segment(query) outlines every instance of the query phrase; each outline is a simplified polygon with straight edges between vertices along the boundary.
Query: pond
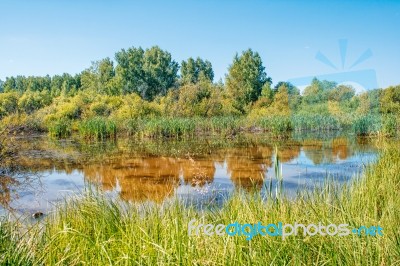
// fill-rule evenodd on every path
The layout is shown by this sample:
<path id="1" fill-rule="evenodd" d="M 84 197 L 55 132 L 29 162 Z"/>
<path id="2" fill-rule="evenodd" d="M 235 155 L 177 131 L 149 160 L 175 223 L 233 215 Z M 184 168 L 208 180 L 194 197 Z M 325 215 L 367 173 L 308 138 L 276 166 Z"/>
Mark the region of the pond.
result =
<path id="1" fill-rule="evenodd" d="M 239 189 L 264 192 L 277 184 L 275 161 L 279 160 L 279 170 L 283 179 L 284 192 L 290 197 L 300 190 L 311 189 L 328 178 L 341 184 L 362 173 L 364 166 L 376 159 L 378 151 L 372 140 L 338 133 L 332 135 L 324 134 L 297 134 L 280 140 L 267 135 L 247 135 L 230 138 L 207 138 L 184 140 L 150 140 L 142 141 L 126 138 L 99 143 L 88 143 L 72 139 L 56 141 L 44 136 L 19 137 L 16 141 L 19 146 L 20 154 L 16 162 L 22 169 L 18 176 L 6 177 L 0 180 L 0 214 L 10 210 L 19 214 L 31 214 L 38 211 L 46 213 L 53 209 L 56 203 L 93 185 L 101 191 L 112 196 L 131 202 L 162 202 L 177 197 L 183 199 L 195 199 L 204 203 L 218 195 L 228 195 L 233 191 Z"/>

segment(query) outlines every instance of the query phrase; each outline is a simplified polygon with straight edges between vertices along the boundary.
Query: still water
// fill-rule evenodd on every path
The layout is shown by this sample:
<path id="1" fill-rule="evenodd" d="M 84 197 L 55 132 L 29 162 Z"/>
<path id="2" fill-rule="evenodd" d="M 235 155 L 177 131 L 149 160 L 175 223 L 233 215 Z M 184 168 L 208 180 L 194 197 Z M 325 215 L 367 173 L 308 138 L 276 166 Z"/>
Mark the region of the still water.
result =
<path id="1" fill-rule="evenodd" d="M 5 177 L 0 180 L 0 214 L 8 210 L 21 214 L 29 214 L 39 211 L 46 213 L 54 209 L 54 205 L 66 197 L 79 193 L 86 187 L 94 185 L 105 193 L 132 202 L 162 202 L 176 197 L 206 200 L 217 193 L 228 194 L 237 189 L 265 191 L 267 184 L 277 184 L 274 161 L 279 160 L 285 194 L 294 196 L 298 190 L 311 189 L 328 178 L 341 184 L 362 173 L 364 167 L 377 158 L 377 149 L 370 140 L 336 134 L 335 136 L 294 136 L 281 140 L 262 135 L 238 137 L 234 139 L 215 139 L 211 138 L 186 140 L 153 140 L 141 141 L 129 139 L 99 143 L 88 143 L 72 140 L 53 141 L 44 136 L 18 138 L 17 142 L 21 152 L 16 162 L 24 170 L 17 176 Z"/>

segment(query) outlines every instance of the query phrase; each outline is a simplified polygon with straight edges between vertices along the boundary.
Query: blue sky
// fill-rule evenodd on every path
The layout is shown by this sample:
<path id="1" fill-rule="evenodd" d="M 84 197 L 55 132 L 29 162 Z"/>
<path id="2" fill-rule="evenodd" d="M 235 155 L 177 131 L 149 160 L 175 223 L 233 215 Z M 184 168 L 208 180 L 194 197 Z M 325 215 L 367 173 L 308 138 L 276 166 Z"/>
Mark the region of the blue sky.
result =
<path id="1" fill-rule="evenodd" d="M 92 61 L 108 57 L 114 58 L 114 54 L 121 49 L 140 46 L 145 48 L 157 45 L 169 51 L 176 61 L 199 56 L 212 62 L 216 79 L 223 78 L 236 52 L 251 48 L 261 55 L 268 75 L 276 82 L 299 77 L 339 73 L 349 71 L 349 67 L 364 52 L 369 48 L 373 55 L 350 70 L 357 71 L 368 69 L 375 71 L 379 87 L 400 84 L 400 29 L 400 1 L 335 1 L 331 3 L 326 1 L 220 1 L 77 1 L 40 1 L 14 1 L 0 0 L 0 79 L 13 75 L 37 75 L 69 73 L 75 74 L 90 66 Z M 347 39 L 347 51 L 343 70 L 338 43 L 338 39 Z M 337 67 L 337 70 L 315 59 L 317 52 L 323 53 Z"/>

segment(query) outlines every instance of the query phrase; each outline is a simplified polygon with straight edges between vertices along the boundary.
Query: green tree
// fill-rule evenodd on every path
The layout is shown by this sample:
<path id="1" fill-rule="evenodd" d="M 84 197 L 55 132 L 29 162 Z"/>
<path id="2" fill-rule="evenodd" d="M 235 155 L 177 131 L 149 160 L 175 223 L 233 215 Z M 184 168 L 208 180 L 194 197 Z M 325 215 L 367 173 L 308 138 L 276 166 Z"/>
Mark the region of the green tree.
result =
<path id="1" fill-rule="evenodd" d="M 332 89 L 329 94 L 329 100 L 331 100 L 339 102 L 349 101 L 355 94 L 355 89 L 350 86 L 343 85 L 339 85 Z"/>
<path id="2" fill-rule="evenodd" d="M 295 86 L 289 82 L 287 82 L 281 81 L 277 83 L 274 88 L 276 91 L 279 90 L 280 87 L 285 86 L 287 90 L 289 95 L 299 95 L 300 93 L 299 89 Z"/>
<path id="3" fill-rule="evenodd" d="M 275 115 L 287 116 L 291 114 L 291 110 L 289 102 L 289 93 L 286 84 L 281 84 L 274 96 L 274 100 L 269 108 L 269 113 Z"/>
<path id="4" fill-rule="evenodd" d="M 287 82 L 279 81 L 275 87 L 275 91 L 274 95 L 283 90 L 285 90 L 288 96 L 288 102 L 290 110 L 293 112 L 297 111 L 301 103 L 301 101 L 300 90 L 295 86 L 289 82 Z"/>
<path id="5" fill-rule="evenodd" d="M 54 97 L 60 96 L 61 94 L 68 95 L 74 95 L 81 86 L 81 75 L 77 75 L 74 77 L 69 74 L 65 73 L 62 75 L 56 75 L 52 77 L 50 86 L 51 96 Z"/>
<path id="6" fill-rule="evenodd" d="M 157 46 L 144 50 L 141 48 L 130 48 L 116 53 L 115 58 L 118 63 L 117 74 L 121 76 L 122 84 L 124 93 L 130 93 L 135 92 L 142 96 L 145 100 L 152 100 L 158 95 L 165 95 L 168 90 L 175 85 L 177 79 L 178 65 L 171 57 L 171 54 L 161 49 Z"/>
<path id="7" fill-rule="evenodd" d="M 248 49 L 249 50 L 243 51 L 241 55 L 236 54 L 233 61 L 228 70 L 229 72 L 226 78 L 226 87 L 229 95 L 233 100 L 233 107 L 240 111 L 241 113 L 245 113 L 248 107 L 248 105 L 257 100 L 261 93 L 263 87 L 266 82 L 271 82 L 271 78 L 267 77 L 261 58 L 258 53 Z"/>
<path id="8" fill-rule="evenodd" d="M 314 78 L 311 83 L 311 85 L 305 88 L 303 95 L 303 99 L 306 104 L 314 104 L 318 103 L 327 102 L 329 98 L 329 96 L 331 92 L 337 85 L 338 84 L 334 82 L 324 81 L 319 81 L 318 79 Z"/>
<path id="9" fill-rule="evenodd" d="M 114 81 L 115 76 L 115 72 L 113 64 L 109 57 L 101 60 L 93 62 L 91 67 L 85 70 L 81 74 L 81 82 L 83 90 L 91 90 L 99 94 L 116 95 L 120 94 L 119 84 Z"/>
<path id="10" fill-rule="evenodd" d="M 172 108 L 171 107 L 173 115 L 184 116 L 190 117 L 191 116 L 197 116 L 210 117 L 216 115 L 220 115 L 222 112 L 221 91 L 218 85 L 214 85 L 211 81 L 207 80 L 203 80 L 195 84 L 191 83 L 183 85 L 180 89 L 175 101 L 172 101 L 175 103 Z"/>
<path id="11" fill-rule="evenodd" d="M 0 81 L 0 93 L 4 92 L 4 86 L 3 88 L 4 84 L 4 83 L 1 79 Z"/>
<path id="12" fill-rule="evenodd" d="M 203 60 L 199 57 L 195 60 L 191 57 L 186 61 L 182 61 L 181 66 L 181 80 L 182 84 L 190 84 L 190 83 L 194 84 L 199 83 L 200 79 L 204 79 L 208 80 L 212 82 L 214 77 L 214 73 L 212 68 L 212 64 L 207 60 Z"/>

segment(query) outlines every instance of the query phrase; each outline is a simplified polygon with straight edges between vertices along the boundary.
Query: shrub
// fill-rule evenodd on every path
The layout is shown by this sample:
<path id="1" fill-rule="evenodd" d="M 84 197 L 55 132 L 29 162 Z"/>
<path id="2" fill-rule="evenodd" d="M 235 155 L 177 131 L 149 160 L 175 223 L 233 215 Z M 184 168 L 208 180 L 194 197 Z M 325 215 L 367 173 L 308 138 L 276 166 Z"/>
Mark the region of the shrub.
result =
<path id="1" fill-rule="evenodd" d="M 11 92 L 7 93 L 0 93 L 0 118 L 13 113 L 17 111 L 18 103 L 18 93 L 14 92 Z"/>
<path id="2" fill-rule="evenodd" d="M 48 91 L 44 91 L 40 92 L 36 91 L 27 91 L 19 98 L 18 103 L 18 109 L 24 112 L 29 114 L 41 108 L 50 104 L 52 100 L 50 95 Z"/>

